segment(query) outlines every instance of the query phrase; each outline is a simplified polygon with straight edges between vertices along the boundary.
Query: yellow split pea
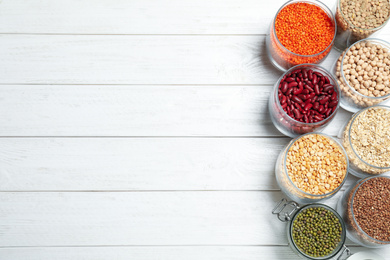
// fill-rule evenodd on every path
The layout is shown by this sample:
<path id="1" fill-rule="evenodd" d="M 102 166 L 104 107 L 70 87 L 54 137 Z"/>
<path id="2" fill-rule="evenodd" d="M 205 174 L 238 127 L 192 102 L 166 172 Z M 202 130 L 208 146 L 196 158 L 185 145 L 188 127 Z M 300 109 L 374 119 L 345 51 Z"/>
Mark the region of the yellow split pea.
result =
<path id="1" fill-rule="evenodd" d="M 325 136 L 316 134 L 308 134 L 296 140 L 287 153 L 286 166 L 288 174 L 295 186 L 307 193 L 315 195 L 320 195 L 328 193 L 340 186 L 346 176 L 347 170 L 347 160 L 344 153 L 336 142 Z"/>

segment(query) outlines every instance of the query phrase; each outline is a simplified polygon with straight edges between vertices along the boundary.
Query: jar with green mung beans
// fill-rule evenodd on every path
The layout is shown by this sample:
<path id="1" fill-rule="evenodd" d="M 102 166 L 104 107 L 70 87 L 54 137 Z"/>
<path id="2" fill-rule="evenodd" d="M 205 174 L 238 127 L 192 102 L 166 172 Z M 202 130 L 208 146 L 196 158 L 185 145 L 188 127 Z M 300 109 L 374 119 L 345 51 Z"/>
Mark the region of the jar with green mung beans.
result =
<path id="1" fill-rule="evenodd" d="M 343 250 L 346 237 L 346 230 L 343 220 L 338 213 L 327 205 L 314 203 L 303 206 L 299 206 L 298 203 L 283 199 L 275 208 L 272 213 L 277 215 L 279 219 L 284 222 L 288 222 L 287 231 L 287 236 L 290 247 L 300 256 L 310 259 L 329 259 L 341 254 Z"/>

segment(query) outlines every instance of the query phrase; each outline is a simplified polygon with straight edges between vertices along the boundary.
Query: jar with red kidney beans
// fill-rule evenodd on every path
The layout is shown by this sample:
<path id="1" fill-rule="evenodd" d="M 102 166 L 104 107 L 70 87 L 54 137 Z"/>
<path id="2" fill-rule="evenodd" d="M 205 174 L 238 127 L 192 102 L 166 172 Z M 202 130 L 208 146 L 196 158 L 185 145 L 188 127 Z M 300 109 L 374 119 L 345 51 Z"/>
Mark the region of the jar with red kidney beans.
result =
<path id="1" fill-rule="evenodd" d="M 322 130 L 326 126 L 332 121 L 339 107 L 340 88 L 335 78 L 328 71 L 321 67 L 313 64 L 301 64 L 290 69 L 279 78 L 274 87 L 269 99 L 269 110 L 272 122 L 279 131 L 288 136 L 293 137 L 310 132 Z"/>

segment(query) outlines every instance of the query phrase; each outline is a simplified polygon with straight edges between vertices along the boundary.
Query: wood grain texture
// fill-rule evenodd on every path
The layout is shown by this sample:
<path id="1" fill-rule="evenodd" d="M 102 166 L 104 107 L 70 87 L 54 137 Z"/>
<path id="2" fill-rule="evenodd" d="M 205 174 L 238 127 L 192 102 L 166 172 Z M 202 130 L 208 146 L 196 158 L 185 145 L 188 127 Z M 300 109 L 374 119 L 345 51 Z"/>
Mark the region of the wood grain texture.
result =
<path id="1" fill-rule="evenodd" d="M 45 33 L 112 34 L 235 34 L 252 34 L 265 33 L 271 20 L 284 1 L 280 0 L 269 2 L 265 1 L 245 0 L 239 2 L 231 0 L 216 0 L 212 1 L 202 0 L 195 1 L 187 0 L 152 0 L 134 1 L 118 0 L 114 1 L 106 0 L 92 0 L 84 1 L 70 0 L 66 1 L 32 0 L 27 2 L 20 0 L 1 0 L 0 33 Z"/>
<path id="2" fill-rule="evenodd" d="M 116 190 L 120 191 L 161 190 L 279 190 L 275 177 L 274 170 L 277 157 L 282 149 L 290 140 L 289 138 L 159 138 L 16 138 L 9 139 L 0 139 L 0 191 L 99 191 Z M 357 179 L 348 176 L 347 186 Z"/>
<path id="3" fill-rule="evenodd" d="M 265 45 L 265 36 L 142 36 L 114 35 L 0 35 L 0 47 L 1 51 L 0 68 L 0 84 L 134 84 L 245 84 L 272 85 L 282 75 L 271 64 L 267 56 Z M 329 69 L 340 53 L 333 50 L 322 65 Z"/>
<path id="4" fill-rule="evenodd" d="M 0 216 L 0 246 L 66 246 L 157 245 L 287 245 L 286 224 L 279 221 L 277 217 L 271 214 L 272 209 L 283 196 L 280 192 L 254 192 L 236 191 L 226 192 L 219 192 L 76 192 L 67 193 L 57 192 L 26 192 L 20 193 L 0 192 L 0 206 L 2 210 Z M 326 202 L 334 206 L 340 194 Z"/>
<path id="5" fill-rule="evenodd" d="M 27 33 L 82 34 L 264 34 L 268 33 L 269 26 L 277 11 L 285 1 L 281 0 L 266 1 L 250 0 L 215 0 L 211 1 L 205 0 L 148 0 L 138 1 L 116 0 L 86 0 L 82 1 L 74 0 L 61 1 L 41 0 L 31 0 L 27 2 L 22 0 L 2 0 L 0 11 L 0 33 Z M 322 0 L 333 11 L 336 4 L 336 0 Z M 388 27 L 379 32 L 389 34 Z"/>
<path id="6" fill-rule="evenodd" d="M 53 86 L 33 85 L 29 86 L 9 85 L 0 86 L 2 91 L 0 97 L 0 110 L 5 112 L 0 114 L 0 136 L 250 136 L 268 137 L 282 135 L 272 124 L 268 111 L 268 100 L 272 86 L 120 86 L 66 86 Z M 329 134 L 336 135 L 341 127 L 350 117 L 351 113 L 340 109 L 334 120 L 324 131 Z"/>
<path id="7" fill-rule="evenodd" d="M 22 248 L 0 248 L 0 255 L 9 260 L 17 260 L 26 259 L 27 255 L 29 260 L 105 260 L 109 259 L 122 260 L 134 259 L 141 260 L 200 260 L 251 260 L 268 259 L 283 260 L 285 259 L 298 260 L 302 259 L 295 254 L 288 246 L 236 246 L 232 247 L 226 246 L 199 246 L 193 247 L 185 246 L 177 247 L 173 246 L 155 247 L 151 246 L 143 247 L 138 247 L 70 247 Z M 365 249 L 361 247 L 350 247 L 353 254 L 362 250 L 370 251 L 384 256 L 389 253 L 387 249 Z"/>

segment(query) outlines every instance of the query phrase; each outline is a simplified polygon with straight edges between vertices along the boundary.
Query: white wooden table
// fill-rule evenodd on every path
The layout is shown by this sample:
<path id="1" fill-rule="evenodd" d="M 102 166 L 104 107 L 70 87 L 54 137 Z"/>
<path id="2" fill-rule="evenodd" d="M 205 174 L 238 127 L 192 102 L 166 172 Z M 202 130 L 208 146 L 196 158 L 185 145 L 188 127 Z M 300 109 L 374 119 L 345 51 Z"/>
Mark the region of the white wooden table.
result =
<path id="1" fill-rule="evenodd" d="M 0 259 L 13 260 L 30 259 L 34 260 L 159 259 L 188 259 L 215 260 L 300 259 L 288 248 L 284 224 L 270 213 L 274 205 L 282 196 L 274 177 L 274 164 L 279 151 L 291 139 L 281 135 L 274 127 L 268 115 L 267 102 L 272 86 L 281 73 L 272 67 L 266 56 L 264 42 L 271 19 L 284 1 L 245 0 L 1 0 L 0 6 Z M 325 132 L 334 135 L 351 114 L 342 109 Z M 329 69 L 339 54 L 333 51 L 322 65 Z M 390 41 L 389 24 L 377 37 Z M 376 252 L 390 260 L 390 249 L 381 249 Z M 325 203 L 334 206 L 341 193 Z M 347 241 L 354 252 L 363 250 Z M 346 186 L 357 180 L 350 175 Z M 333 7 L 336 1 L 326 0 L 328 6 Z"/>

